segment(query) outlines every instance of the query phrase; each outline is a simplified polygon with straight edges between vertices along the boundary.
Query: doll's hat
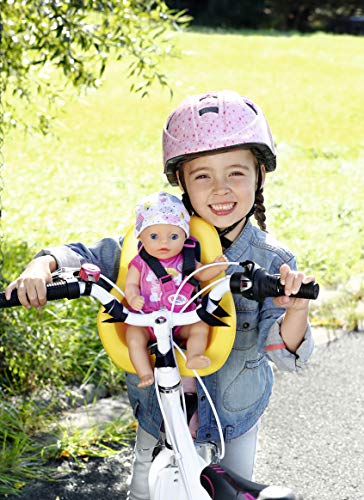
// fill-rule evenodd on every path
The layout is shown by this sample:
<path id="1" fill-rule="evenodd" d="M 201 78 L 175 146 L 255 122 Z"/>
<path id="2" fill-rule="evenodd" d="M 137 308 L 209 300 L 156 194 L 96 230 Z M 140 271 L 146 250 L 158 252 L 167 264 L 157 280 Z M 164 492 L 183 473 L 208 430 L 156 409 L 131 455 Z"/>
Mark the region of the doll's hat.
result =
<path id="1" fill-rule="evenodd" d="M 143 230 L 150 226 L 158 224 L 166 224 L 178 226 L 183 229 L 187 238 L 189 235 L 189 227 L 190 217 L 182 201 L 174 195 L 164 192 L 157 192 L 139 201 L 136 207 L 135 212 L 136 220 L 134 233 L 137 238 Z"/>

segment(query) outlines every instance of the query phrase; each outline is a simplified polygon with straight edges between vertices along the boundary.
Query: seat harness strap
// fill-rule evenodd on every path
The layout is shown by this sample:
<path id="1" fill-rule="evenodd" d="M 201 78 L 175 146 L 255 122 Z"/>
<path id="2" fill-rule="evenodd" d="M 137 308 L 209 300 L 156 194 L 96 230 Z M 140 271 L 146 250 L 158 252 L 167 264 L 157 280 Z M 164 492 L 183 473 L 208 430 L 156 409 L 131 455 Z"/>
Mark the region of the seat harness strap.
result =
<path id="1" fill-rule="evenodd" d="M 161 304 L 170 310 L 170 308 L 178 288 L 174 281 L 172 276 L 168 274 L 166 270 L 158 259 L 150 255 L 140 243 L 138 244 L 140 257 L 144 260 L 159 280 L 162 293 L 161 298 Z M 185 241 L 183 249 L 183 256 L 182 277 L 183 279 L 196 269 L 196 260 L 200 260 L 200 249 L 199 242 L 196 240 L 188 237 Z M 188 280 L 180 291 L 178 296 L 183 296 L 184 300 L 180 297 L 183 303 L 178 304 L 179 300 L 175 302 L 174 310 L 178 312 L 191 297 L 194 291 L 199 282 L 193 277 Z"/>

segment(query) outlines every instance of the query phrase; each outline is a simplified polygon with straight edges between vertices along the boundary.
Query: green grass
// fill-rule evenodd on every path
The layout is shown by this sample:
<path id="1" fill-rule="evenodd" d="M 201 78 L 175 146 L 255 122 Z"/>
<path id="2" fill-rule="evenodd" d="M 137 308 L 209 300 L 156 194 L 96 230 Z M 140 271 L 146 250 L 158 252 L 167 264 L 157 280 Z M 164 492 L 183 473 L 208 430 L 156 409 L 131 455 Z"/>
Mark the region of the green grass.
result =
<path id="1" fill-rule="evenodd" d="M 48 409 L 41 410 L 29 401 L 25 403 L 19 401 L 15 402 L 10 402 L 2 400 L 0 406 L 0 442 L 1 450 L 0 473 L 0 496 L 2 497 L 11 494 L 16 494 L 29 480 L 39 478 L 45 475 L 49 472 L 48 468 L 44 467 L 44 461 L 42 458 L 42 447 L 40 443 L 34 436 L 35 428 L 38 432 L 44 428 L 46 422 L 49 418 Z"/>
<path id="2" fill-rule="evenodd" d="M 177 36 L 177 43 L 181 51 L 181 57 L 164 64 L 175 93 L 171 101 L 168 92 L 153 88 L 150 97 L 142 100 L 128 92 L 130 81 L 125 79 L 125 65 L 115 63 L 108 68 L 102 89 L 79 98 L 67 92 L 55 130 L 58 137 L 25 137 L 14 134 L 7 139 L 5 154 L 6 159 L 3 228 L 9 240 L 26 240 L 33 251 L 41 246 L 74 240 L 90 243 L 106 235 L 119 234 L 131 221 L 135 201 L 146 193 L 166 186 L 162 171 L 161 146 L 161 130 L 168 113 L 189 93 L 222 88 L 231 88 L 250 96 L 262 106 L 269 120 L 278 148 L 278 170 L 267 178 L 266 189 L 269 228 L 296 252 L 301 265 L 314 271 L 324 283 L 329 284 L 348 279 L 353 265 L 355 270 L 362 268 L 363 251 L 359 232 L 363 226 L 363 176 L 359 173 L 364 154 L 362 128 L 364 109 L 361 104 L 364 85 L 363 39 L 359 37 L 324 35 L 268 34 L 208 34 L 195 32 Z"/>
<path id="3" fill-rule="evenodd" d="M 120 452 L 121 447 L 130 445 L 135 438 L 136 424 L 125 417 L 120 417 L 112 421 L 105 423 L 101 426 L 94 425 L 86 429 L 79 429 L 63 425 L 58 426 L 54 434 L 55 442 L 49 445 L 44 448 L 44 455 L 50 458 L 58 460 L 67 459 L 72 459 L 76 461 L 83 460 L 94 457 L 109 457 Z"/>
<path id="4" fill-rule="evenodd" d="M 362 90 L 364 86 L 363 38 L 320 34 L 302 36 L 294 33 L 221 33 L 191 32 L 175 38 L 182 56 L 165 62 L 164 67 L 174 91 L 172 100 L 167 90 L 152 88 L 150 97 L 142 100 L 129 92 L 130 81 L 125 79 L 127 63 L 113 63 L 108 67 L 102 89 L 80 96 L 67 89 L 55 123 L 53 136 L 26 136 L 14 131 L 6 138 L 2 227 L 6 238 L 5 273 L 9 279 L 15 277 L 36 251 L 43 246 L 78 240 L 88 244 L 104 236 L 118 235 L 131 223 L 136 200 L 154 190 L 169 188 L 162 173 L 161 131 L 168 113 L 188 94 L 224 88 L 235 89 L 261 105 L 271 125 L 278 152 L 278 170 L 267 176 L 265 190 L 268 228 L 297 255 L 299 267 L 316 275 L 318 281 L 326 287 L 345 287 L 351 277 L 364 272 L 364 182 L 361 168 L 364 158 Z M 7 313 L 0 319 L 3 326 L 2 363 L 6 362 L 6 370 L 1 369 L 2 382 L 10 390 L 31 391 L 33 386 L 51 383 L 59 387 L 72 381 L 108 384 L 110 392 L 117 390 L 123 378 L 105 357 L 94 327 L 96 307 L 85 300 L 74 304 L 49 306 L 43 313 L 20 311 Z M 21 433 L 15 455 L 9 463 L 16 463 L 31 455 L 33 441 L 28 442 Z M 77 456 L 81 438 L 65 436 L 61 448 Z M 325 323 L 337 324 L 335 306 L 325 308 Z M 353 296 L 347 293 L 344 303 L 340 302 L 340 326 L 347 321 L 342 314 Z M 6 487 L 19 484 L 17 474 L 11 481 L 1 469 L 0 476 L 11 482 Z M 24 117 L 35 111 L 23 108 Z M 349 309 L 350 323 L 355 307 Z M 52 75 L 56 86 L 59 77 Z"/>

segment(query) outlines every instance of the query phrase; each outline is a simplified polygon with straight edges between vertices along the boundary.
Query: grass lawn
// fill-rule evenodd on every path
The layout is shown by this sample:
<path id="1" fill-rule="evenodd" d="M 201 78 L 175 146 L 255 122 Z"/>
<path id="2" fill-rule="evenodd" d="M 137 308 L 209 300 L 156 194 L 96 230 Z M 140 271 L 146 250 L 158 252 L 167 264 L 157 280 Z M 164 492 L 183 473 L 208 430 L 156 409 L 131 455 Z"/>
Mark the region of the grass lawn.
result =
<path id="1" fill-rule="evenodd" d="M 5 238 L 5 273 L 8 279 L 17 276 L 32 254 L 43 246 L 73 241 L 91 243 L 104 236 L 118 235 L 132 222 L 135 203 L 142 195 L 164 188 L 177 194 L 178 190 L 169 187 L 162 173 L 161 131 L 167 115 L 188 94 L 226 88 L 235 89 L 260 104 L 269 120 L 277 146 L 278 170 L 268 175 L 265 188 L 268 230 L 272 232 L 296 254 L 300 268 L 315 274 L 318 281 L 326 287 L 345 285 L 351 276 L 364 275 L 364 182 L 363 178 L 364 146 L 363 133 L 364 43 L 362 37 L 317 34 L 304 36 L 290 33 L 214 33 L 192 31 L 175 37 L 181 56 L 163 63 L 174 94 L 155 86 L 144 100 L 129 92 L 131 82 L 126 79 L 126 62 L 109 64 L 102 88 L 79 97 L 70 89 L 66 91 L 54 127 L 54 134 L 46 137 L 13 132 L 5 138 L 2 202 L 2 228 Z M 7 399 L 9 394 L 32 393 L 35 387 L 49 384 L 53 387 L 91 382 L 113 391 L 121 391 L 122 375 L 105 354 L 95 331 L 96 304 L 86 300 L 73 303 L 53 303 L 40 312 L 18 308 L 4 312 L 0 319 L 3 339 L 0 349 L 2 368 L 0 381 L 4 389 L 0 415 L 0 443 L 4 457 L 0 473 L 0 494 L 17 490 L 39 469 L 40 445 L 33 441 L 34 426 L 28 430 L 26 422 L 38 422 L 37 405 L 24 408 L 20 397 L 15 408 Z M 324 310 L 319 319 L 335 325 L 347 324 L 364 295 L 364 278 L 361 291 L 348 297 L 345 308 L 334 304 Z M 28 119 L 37 110 L 19 109 Z M 30 467 L 27 461 L 31 452 L 36 454 L 36 460 Z M 52 80 L 56 86 L 61 78 L 54 74 Z M 12 434 L 8 431 L 10 419 Z"/>
<path id="2" fill-rule="evenodd" d="M 278 33 L 226 33 L 190 32 L 175 37 L 182 56 L 168 61 L 164 65 L 174 92 L 172 100 L 168 91 L 155 86 L 147 99 L 129 93 L 130 81 L 125 78 L 125 63 L 114 63 L 108 67 L 102 88 L 80 97 L 67 90 L 55 129 L 56 137 L 25 136 L 14 132 L 6 139 L 3 204 L 4 208 L 3 230 L 9 243 L 26 241 L 33 251 L 44 245 L 73 241 L 91 242 L 106 235 L 118 234 L 132 220 L 135 201 L 144 194 L 168 186 L 162 174 L 161 130 L 168 113 L 188 94 L 224 88 L 236 89 L 261 105 L 271 125 L 278 152 L 278 170 L 268 176 L 265 191 L 269 231 L 273 232 L 297 254 L 300 267 L 313 272 L 327 285 L 341 282 L 363 269 L 364 183 L 360 167 L 364 159 L 362 90 L 364 86 L 363 38 L 321 34 L 305 35 Z"/>

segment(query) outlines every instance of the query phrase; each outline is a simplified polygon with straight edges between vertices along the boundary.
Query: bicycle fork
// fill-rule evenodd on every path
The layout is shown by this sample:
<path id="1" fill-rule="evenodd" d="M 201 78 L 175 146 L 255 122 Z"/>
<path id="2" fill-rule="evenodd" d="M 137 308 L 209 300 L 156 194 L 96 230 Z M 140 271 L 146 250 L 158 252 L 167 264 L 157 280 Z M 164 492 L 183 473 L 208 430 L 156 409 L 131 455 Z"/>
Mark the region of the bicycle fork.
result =
<path id="1" fill-rule="evenodd" d="M 157 375 L 162 407 L 165 413 L 164 417 L 166 438 L 166 445 L 155 458 L 152 464 L 149 475 L 150 500 L 164 500 L 169 497 L 175 500 L 211 500 L 210 496 L 201 484 L 200 477 L 202 470 L 208 465 L 197 453 L 181 404 L 181 395 L 182 387 L 178 369 L 171 367 L 158 368 Z"/>

